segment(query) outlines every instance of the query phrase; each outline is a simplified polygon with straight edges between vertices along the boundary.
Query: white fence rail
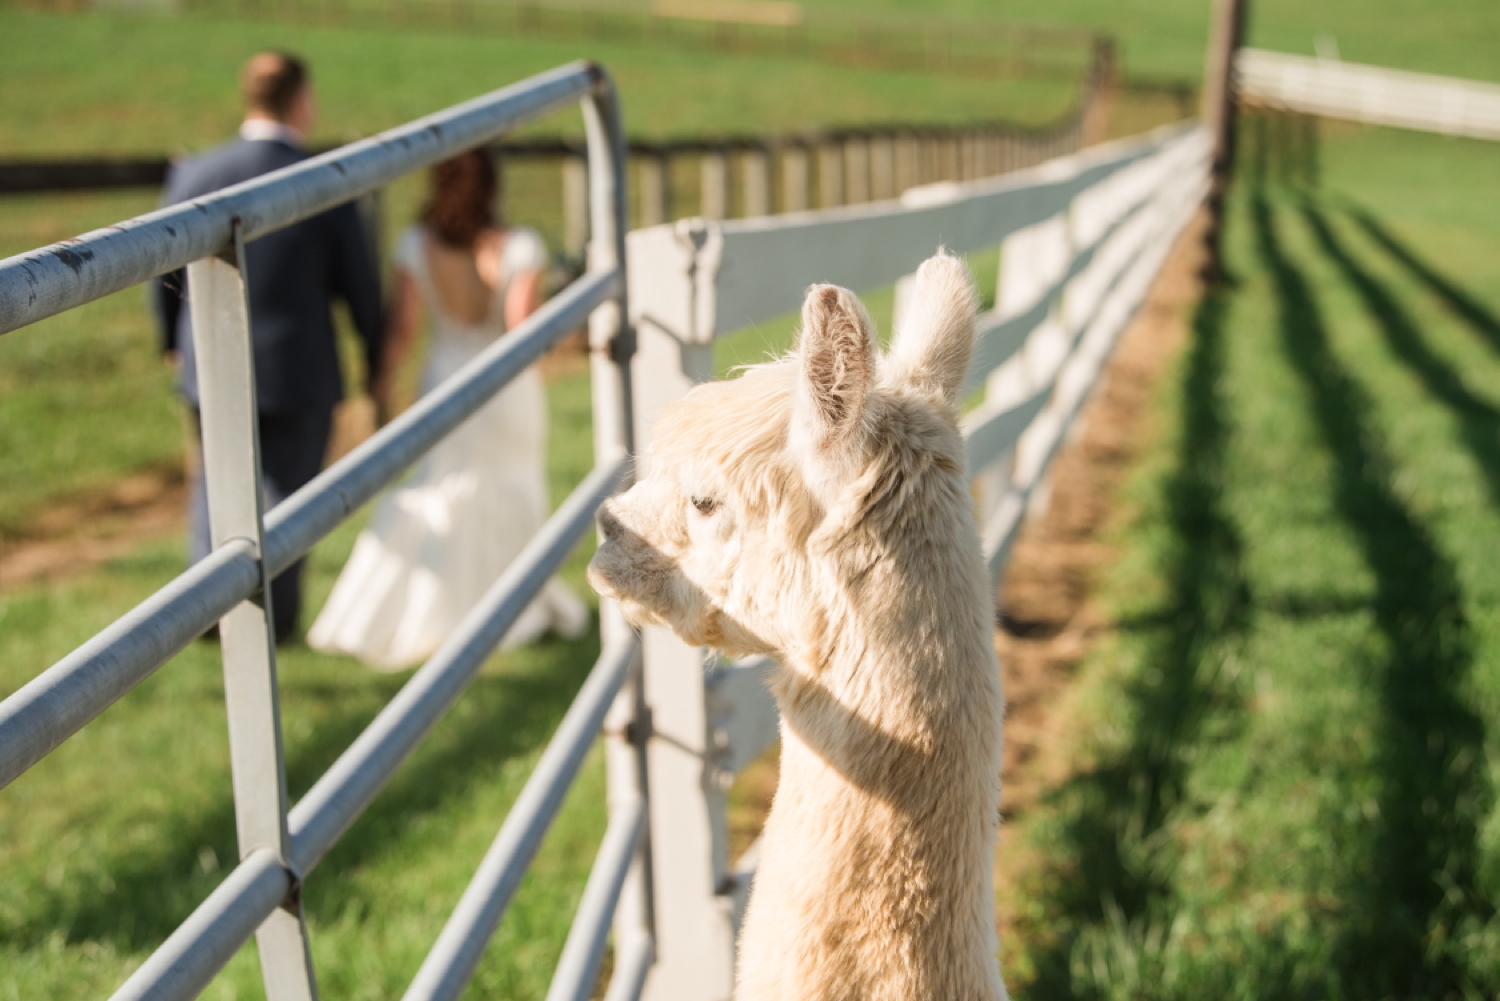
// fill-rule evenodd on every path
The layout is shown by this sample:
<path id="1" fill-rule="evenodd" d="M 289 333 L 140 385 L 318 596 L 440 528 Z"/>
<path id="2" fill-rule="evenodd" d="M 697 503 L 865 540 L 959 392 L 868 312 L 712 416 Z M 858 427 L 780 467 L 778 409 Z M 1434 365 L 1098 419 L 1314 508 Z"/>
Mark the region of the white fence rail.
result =
<path id="1" fill-rule="evenodd" d="M 240 864 L 116 993 L 116 999 L 195 997 L 249 937 L 256 936 L 266 992 L 271 1001 L 311 1001 L 318 996 L 301 905 L 303 881 L 453 702 L 594 520 L 598 505 L 629 475 L 632 427 L 623 250 L 625 224 L 624 141 L 613 85 L 601 67 L 578 62 L 374 137 L 211 195 L 0 262 L 0 334 L 13 330 L 185 265 L 195 332 L 213 554 L 0 703 L 0 786 L 12 781 L 218 621 L 220 628 Z M 243 244 L 495 137 L 532 118 L 581 105 L 587 136 L 593 238 L 588 273 L 443 385 L 266 516 L 263 511 Z M 593 353 L 596 466 L 457 628 L 294 808 L 288 810 L 273 635 L 263 586 L 474 412 L 553 344 L 587 320 Z M 636 763 L 615 776 L 608 829 L 553 985 L 554 999 L 587 997 L 600 964 L 612 915 L 618 953 L 611 999 L 638 998 L 652 956 L 641 745 L 645 736 L 637 639 L 610 602 L 602 610 L 604 650 L 406 995 L 408 999 L 456 998 L 464 988 L 604 720 L 614 713 L 611 763 Z"/>
<path id="2" fill-rule="evenodd" d="M 1235 60 L 1235 85 L 1240 100 L 1284 110 L 1388 126 L 1500 141 L 1500 85 L 1255 49 L 1242 49 Z"/>
<path id="3" fill-rule="evenodd" d="M 656 411 L 700 381 L 714 378 L 713 340 L 720 335 L 794 311 L 809 283 L 826 281 L 864 290 L 900 282 L 940 245 L 961 253 L 1003 246 L 997 308 L 982 315 L 969 389 L 985 388 L 983 402 L 963 419 L 971 472 L 978 482 L 980 524 L 991 569 L 998 577 L 1021 519 L 1117 339 L 1141 303 L 1168 251 L 1206 192 L 1211 144 L 1205 131 L 1187 124 L 1086 151 L 1002 179 L 913 189 L 896 201 L 774 218 L 718 223 L 694 219 L 632 232 L 627 239 L 631 316 L 638 338 L 635 378 L 636 440 L 645 446 Z M 647 750 L 657 964 L 646 987 L 651 1001 L 723 1001 L 731 991 L 734 939 L 754 864 L 754 850 L 734 864 L 729 860 L 723 796 L 734 775 L 777 737 L 778 715 L 764 683 L 771 666 L 764 658 L 721 664 L 660 629 L 646 629 L 644 691 L 656 736 Z"/>

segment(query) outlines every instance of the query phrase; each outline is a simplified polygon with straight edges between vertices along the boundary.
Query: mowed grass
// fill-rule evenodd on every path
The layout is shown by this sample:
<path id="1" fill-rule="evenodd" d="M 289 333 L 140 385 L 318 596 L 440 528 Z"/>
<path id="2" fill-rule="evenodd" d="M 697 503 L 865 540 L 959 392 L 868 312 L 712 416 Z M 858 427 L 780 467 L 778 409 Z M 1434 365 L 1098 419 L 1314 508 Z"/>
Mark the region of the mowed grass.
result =
<path id="1" fill-rule="evenodd" d="M 803 129 L 873 122 L 958 122 L 1010 118 L 1045 123 L 1070 106 L 1077 82 L 1050 78 L 985 80 L 874 68 L 836 67 L 798 56 L 738 55 L 669 44 L 649 45 L 632 38 L 560 38 L 413 26 L 332 26 L 188 15 L 166 17 L 103 13 L 60 14 L 0 8 L 0 153 L 7 155 L 126 153 L 153 154 L 196 149 L 219 141 L 238 124 L 240 110 L 235 77 L 245 57 L 264 48 L 288 48 L 308 58 L 318 89 L 320 121 L 312 140 L 334 142 L 376 132 L 576 59 L 591 58 L 609 67 L 620 90 L 628 133 L 650 138 Z M 530 132 L 582 134 L 582 116 L 570 111 L 529 127 Z"/>
<path id="2" fill-rule="evenodd" d="M 1010 829 L 1041 866 L 1022 880 L 1021 920 L 1005 951 L 1020 998 L 1480 998 L 1500 994 L 1500 817 L 1493 788 L 1500 754 L 1500 241 L 1500 213 L 1488 195 L 1500 164 L 1500 146 L 1325 125 L 1319 184 L 1285 128 L 1250 122 L 1228 223 L 1230 285 L 1207 296 L 1193 315 L 1192 340 L 1162 398 L 1161 433 L 1137 472 L 1106 598 L 1118 628 L 1087 664 L 1075 694 L 1076 773 Z"/>
<path id="3" fill-rule="evenodd" d="M 1331 37 L 1345 60 L 1493 81 L 1500 80 L 1495 54 L 1500 44 L 1500 8 L 1487 0 L 1323 0 L 1317 4 L 1293 0 L 1256 0 L 1248 6 L 1247 45 L 1312 55 L 1319 35 Z M 1046 3 L 996 2 L 992 0 L 802 0 L 824 8 L 935 14 L 974 18 L 995 18 L 1027 24 L 1079 27 L 1106 32 L 1117 38 L 1126 73 L 1132 76 L 1196 80 L 1201 76 L 1212 4 L 1206 0 L 1050 0 Z"/>

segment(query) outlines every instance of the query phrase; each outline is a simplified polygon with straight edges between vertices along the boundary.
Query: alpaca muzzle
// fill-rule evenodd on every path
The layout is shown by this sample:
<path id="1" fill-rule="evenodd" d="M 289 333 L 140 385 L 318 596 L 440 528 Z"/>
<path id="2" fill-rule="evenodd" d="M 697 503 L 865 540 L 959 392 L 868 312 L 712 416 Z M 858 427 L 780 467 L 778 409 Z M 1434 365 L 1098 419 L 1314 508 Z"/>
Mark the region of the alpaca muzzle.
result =
<path id="1" fill-rule="evenodd" d="M 661 589 L 665 580 L 676 570 L 672 563 L 622 520 L 607 501 L 600 509 L 596 519 L 601 536 L 601 542 L 589 564 L 587 575 L 591 585 L 602 595 L 623 600 L 643 600 Z"/>

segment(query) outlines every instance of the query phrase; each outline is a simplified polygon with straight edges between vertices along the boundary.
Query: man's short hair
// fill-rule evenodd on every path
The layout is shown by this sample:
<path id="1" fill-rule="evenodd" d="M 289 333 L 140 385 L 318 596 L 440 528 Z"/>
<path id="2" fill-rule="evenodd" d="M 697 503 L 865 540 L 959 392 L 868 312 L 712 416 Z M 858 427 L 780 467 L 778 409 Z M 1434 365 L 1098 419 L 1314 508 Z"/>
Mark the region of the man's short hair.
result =
<path id="1" fill-rule="evenodd" d="M 295 100 L 308 84 L 307 65 L 297 56 L 282 51 L 268 51 L 255 54 L 245 63 L 241 73 L 241 89 L 247 111 L 261 112 L 279 121 L 286 118 Z"/>

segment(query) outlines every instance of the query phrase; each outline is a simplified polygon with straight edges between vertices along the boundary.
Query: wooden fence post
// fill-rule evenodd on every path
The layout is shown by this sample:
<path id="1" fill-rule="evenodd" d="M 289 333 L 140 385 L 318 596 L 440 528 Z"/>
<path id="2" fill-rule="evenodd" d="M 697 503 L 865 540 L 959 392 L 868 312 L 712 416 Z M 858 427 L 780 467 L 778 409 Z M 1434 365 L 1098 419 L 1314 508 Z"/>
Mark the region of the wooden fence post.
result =
<path id="1" fill-rule="evenodd" d="M 701 160 L 701 188 L 700 215 L 705 218 L 719 220 L 727 218 L 729 214 L 730 201 L 729 190 L 729 167 L 727 155 L 721 149 L 704 154 Z"/>
<path id="2" fill-rule="evenodd" d="M 652 735 L 647 750 L 654 914 L 657 956 L 646 981 L 644 1001 L 728 1001 L 732 987 L 734 948 L 733 899 L 726 891 L 730 875 L 724 795 L 728 776 L 720 767 L 705 669 L 707 651 L 685 644 L 666 628 L 651 626 L 642 629 L 644 700 L 650 711 Z M 716 227 L 683 220 L 673 226 L 633 232 L 627 240 L 630 309 L 639 342 L 631 368 L 636 416 L 635 445 L 643 469 L 648 466 L 652 426 L 663 405 L 680 398 L 695 384 L 714 378 L 712 303 L 698 293 L 711 287 L 720 245 Z"/>
<path id="3" fill-rule="evenodd" d="M 961 179 L 960 165 L 960 146 L 959 139 L 954 135 L 949 135 L 939 140 L 940 160 L 938 180 L 951 181 L 957 181 Z"/>
<path id="4" fill-rule="evenodd" d="M 769 215 L 772 210 L 772 198 L 769 153 L 763 148 L 752 148 L 743 153 L 741 161 L 742 170 L 743 210 L 745 218 L 755 218 Z"/>
<path id="5" fill-rule="evenodd" d="M 665 155 L 648 155 L 636 157 L 639 198 L 639 222 L 642 227 L 654 225 L 667 221 L 670 215 L 669 162 Z"/>
<path id="6" fill-rule="evenodd" d="M 884 200 L 892 198 L 898 193 L 895 179 L 896 175 L 896 141 L 888 135 L 871 138 L 869 147 L 870 169 L 870 195 L 873 200 Z"/>
<path id="7" fill-rule="evenodd" d="M 976 136 L 972 133 L 965 133 L 959 137 L 959 172 L 960 180 L 971 181 L 981 176 L 979 158 L 979 145 Z"/>
<path id="8" fill-rule="evenodd" d="M 893 193 L 897 195 L 920 183 L 920 151 L 919 140 L 913 135 L 898 135 L 894 141 L 893 162 Z"/>
<path id="9" fill-rule="evenodd" d="M 1113 104 L 1118 80 L 1115 44 L 1112 38 L 1101 36 L 1095 39 L 1094 56 L 1089 78 L 1085 85 L 1086 89 L 1085 104 L 1081 118 L 1081 146 L 1090 146 L 1104 141 L 1107 134 L 1109 117 Z"/>
<path id="10" fill-rule="evenodd" d="M 809 207 L 809 171 L 810 163 L 807 149 L 799 144 L 784 148 L 781 155 L 783 176 L 782 193 L 782 210 L 786 212 L 806 211 Z"/>
<path id="11" fill-rule="evenodd" d="M 1209 190 L 1205 203 L 1208 217 L 1204 230 L 1203 243 L 1205 252 L 1202 276 L 1206 281 L 1217 283 L 1225 277 L 1222 259 L 1222 233 L 1225 201 L 1233 173 L 1235 116 L 1234 60 L 1243 39 L 1247 0 L 1216 0 L 1207 57 L 1201 105 L 1201 119 L 1214 140 Z"/>
<path id="12" fill-rule="evenodd" d="M 818 146 L 818 164 L 819 208 L 829 208 L 844 204 L 842 152 L 840 145 L 835 142 L 824 142 Z"/>
<path id="13" fill-rule="evenodd" d="M 568 154 L 562 160 L 563 227 L 564 251 L 570 260 L 582 261 L 589 234 L 587 160 L 581 156 Z"/>
<path id="14" fill-rule="evenodd" d="M 847 204 L 858 204 L 870 201 L 870 168 L 869 141 L 863 138 L 851 138 L 845 140 L 843 146 L 844 174 L 844 199 Z"/>

